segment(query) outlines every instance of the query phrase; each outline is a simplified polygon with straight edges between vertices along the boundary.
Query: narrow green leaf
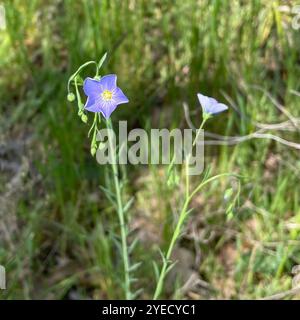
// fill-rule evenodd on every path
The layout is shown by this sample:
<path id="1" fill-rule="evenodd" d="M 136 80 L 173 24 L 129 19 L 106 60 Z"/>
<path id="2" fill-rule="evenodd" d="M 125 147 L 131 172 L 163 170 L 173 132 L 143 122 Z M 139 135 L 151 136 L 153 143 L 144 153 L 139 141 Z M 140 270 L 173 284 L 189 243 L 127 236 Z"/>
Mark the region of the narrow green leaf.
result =
<path id="1" fill-rule="evenodd" d="M 124 209 L 124 213 L 128 211 L 132 204 L 134 200 L 134 197 L 130 197 L 132 198 L 126 203 L 126 206 L 125 204 L 123 211 Z"/>
<path id="2" fill-rule="evenodd" d="M 138 243 L 139 243 L 139 239 L 137 238 L 135 238 L 130 245 L 128 249 L 129 254 L 131 254 L 135 248 Z"/>
<path id="3" fill-rule="evenodd" d="M 134 300 L 144 291 L 144 290 L 145 289 L 141 288 L 139 289 L 133 293 L 132 292 L 131 299 Z"/>
<path id="4" fill-rule="evenodd" d="M 171 263 L 166 270 L 166 273 L 164 274 L 168 274 L 171 270 L 177 263 L 177 261 L 176 261 L 172 263 Z"/>
<path id="5" fill-rule="evenodd" d="M 99 62 L 98 65 L 98 69 L 99 71 L 105 61 L 107 56 L 107 51 L 102 57 Z"/>
<path id="6" fill-rule="evenodd" d="M 154 270 L 155 277 L 156 281 L 157 282 L 159 278 L 159 269 L 157 263 L 154 261 L 152 261 L 153 266 Z"/>
<path id="7" fill-rule="evenodd" d="M 132 272 L 136 270 L 141 266 L 142 262 L 138 262 L 133 265 L 131 267 L 130 265 L 129 272 Z"/>

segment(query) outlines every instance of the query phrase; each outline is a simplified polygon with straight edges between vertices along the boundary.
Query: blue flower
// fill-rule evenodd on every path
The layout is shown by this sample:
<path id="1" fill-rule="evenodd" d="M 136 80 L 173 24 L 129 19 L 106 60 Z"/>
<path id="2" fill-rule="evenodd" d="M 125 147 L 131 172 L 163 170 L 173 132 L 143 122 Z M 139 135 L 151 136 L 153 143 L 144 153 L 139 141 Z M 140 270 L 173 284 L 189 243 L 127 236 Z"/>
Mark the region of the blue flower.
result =
<path id="1" fill-rule="evenodd" d="M 219 103 L 216 99 L 209 97 L 206 96 L 199 93 L 198 92 L 197 96 L 202 108 L 203 112 L 203 114 L 210 116 L 218 114 L 228 109 L 228 106 L 224 105 L 226 104 Z"/>
<path id="2" fill-rule="evenodd" d="M 119 104 L 129 103 L 128 99 L 119 87 L 117 87 L 117 76 L 113 74 L 109 75 L 104 76 L 99 80 L 90 78 L 86 78 L 83 85 L 83 89 L 86 96 L 88 97 L 84 108 L 88 111 L 93 112 L 101 112 L 106 119 L 108 119 L 113 111 L 114 111 Z"/>

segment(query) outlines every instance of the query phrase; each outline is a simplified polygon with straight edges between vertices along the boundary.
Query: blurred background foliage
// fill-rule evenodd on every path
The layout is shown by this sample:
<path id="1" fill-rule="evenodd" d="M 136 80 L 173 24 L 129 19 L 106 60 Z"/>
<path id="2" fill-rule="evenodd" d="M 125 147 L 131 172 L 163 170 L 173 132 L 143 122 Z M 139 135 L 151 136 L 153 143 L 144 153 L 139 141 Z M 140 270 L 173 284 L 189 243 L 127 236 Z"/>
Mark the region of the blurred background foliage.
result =
<path id="1" fill-rule="evenodd" d="M 76 115 L 76 107 L 66 101 L 66 85 L 68 77 L 86 60 L 98 60 L 107 51 L 109 55 L 102 72 L 118 74 L 118 83 L 129 98 L 131 104 L 120 106 L 113 115 L 113 121 L 128 119 L 128 128 L 187 128 L 182 103 L 188 103 L 194 125 L 200 125 L 201 113 L 196 96 L 197 91 L 212 96 L 231 106 L 229 111 L 209 122 L 205 130 L 223 135 L 243 136 L 254 132 L 257 123 L 269 124 L 285 122 L 289 114 L 299 118 L 300 33 L 291 26 L 295 15 L 291 11 L 297 1 L 237 0 L 160 1 L 112 0 L 8 0 L 3 2 L 6 14 L 6 30 L 0 30 L 0 159 L 1 163 L 0 190 L 0 263 L 7 268 L 8 289 L 0 292 L 0 297 L 6 299 L 92 299 L 122 298 L 121 280 L 121 263 L 113 241 L 119 231 L 115 211 L 98 186 L 107 183 L 107 168 L 98 165 L 89 153 L 88 128 Z M 210 299 L 214 298 L 237 299 L 261 298 L 291 289 L 293 280 L 292 268 L 300 263 L 299 151 L 268 139 L 253 139 L 231 146 L 207 146 L 205 163 L 212 173 L 235 172 L 248 178 L 242 181 L 238 205 L 228 214 L 228 205 L 223 196 L 229 188 L 237 191 L 235 182 L 226 180 L 212 184 L 194 199 L 192 217 L 174 255 L 178 262 L 169 277 L 164 298 Z M 135 197 L 130 219 L 133 236 L 141 239 L 131 260 L 144 262 L 137 274 L 138 286 L 145 289 L 139 298 L 150 298 L 155 285 L 152 260 L 159 260 L 157 246 L 166 247 L 181 202 L 182 188 L 167 188 L 165 182 L 166 170 L 164 166 L 129 166 L 122 169 L 127 180 L 126 197 Z M 299 141 L 299 122 L 295 121 L 294 129 L 269 132 L 295 142 Z M 297 298 L 297 295 L 283 295 L 287 298 Z"/>

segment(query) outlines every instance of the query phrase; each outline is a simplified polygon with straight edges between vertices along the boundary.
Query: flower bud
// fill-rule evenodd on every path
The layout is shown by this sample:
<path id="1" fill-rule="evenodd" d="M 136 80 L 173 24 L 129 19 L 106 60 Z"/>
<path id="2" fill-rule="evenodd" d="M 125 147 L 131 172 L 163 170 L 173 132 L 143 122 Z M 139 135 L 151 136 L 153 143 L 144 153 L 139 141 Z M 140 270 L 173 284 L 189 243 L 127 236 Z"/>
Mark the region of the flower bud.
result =
<path id="1" fill-rule="evenodd" d="M 81 120 L 85 123 L 87 123 L 88 118 L 86 114 L 83 113 L 81 116 Z"/>
<path id="2" fill-rule="evenodd" d="M 97 149 L 95 146 L 92 146 L 91 149 L 91 155 L 94 156 L 95 156 Z"/>
<path id="3" fill-rule="evenodd" d="M 69 94 L 68 92 L 67 98 L 69 102 L 73 102 L 75 100 L 75 96 L 74 93 L 70 92 Z"/>

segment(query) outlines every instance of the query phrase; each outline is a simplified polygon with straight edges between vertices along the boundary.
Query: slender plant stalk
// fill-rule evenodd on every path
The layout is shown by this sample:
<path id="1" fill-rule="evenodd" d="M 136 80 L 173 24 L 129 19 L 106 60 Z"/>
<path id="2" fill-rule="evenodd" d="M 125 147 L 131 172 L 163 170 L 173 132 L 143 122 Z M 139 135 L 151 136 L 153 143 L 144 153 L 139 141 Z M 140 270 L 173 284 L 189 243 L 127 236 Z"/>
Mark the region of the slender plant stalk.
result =
<path id="1" fill-rule="evenodd" d="M 185 191 L 186 189 L 185 198 L 187 199 L 189 196 L 190 188 L 189 169 L 189 162 L 191 155 L 191 154 L 192 151 L 187 154 L 185 164 Z M 205 114 L 204 113 L 202 122 L 199 128 L 196 133 L 195 139 L 193 140 L 192 147 L 194 147 L 200 134 L 203 127 L 206 121 L 209 119 L 210 115 L 209 114 Z"/>
<path id="2" fill-rule="evenodd" d="M 71 75 L 68 81 L 68 86 L 67 84 L 68 90 L 69 93 L 70 91 L 70 87 L 71 83 L 82 70 L 89 65 L 94 64 L 95 64 L 96 68 L 96 74 L 97 76 L 99 71 L 98 68 L 97 63 L 94 61 L 89 61 L 85 63 L 79 67 L 75 73 Z"/>
<path id="3" fill-rule="evenodd" d="M 182 226 L 184 222 L 186 215 L 186 211 L 189 203 L 190 202 L 186 200 L 180 213 L 178 222 L 172 236 L 171 241 L 169 245 L 167 253 L 164 260 L 163 259 L 163 264 L 159 277 L 153 299 L 156 300 L 158 299 L 162 291 L 165 277 L 167 273 L 167 270 L 170 258 L 173 251 L 174 246 L 178 237 L 179 237 Z"/>
<path id="4" fill-rule="evenodd" d="M 201 124 L 198 130 L 197 131 L 196 136 L 193 142 L 192 146 L 194 147 L 197 141 L 198 137 L 201 132 L 202 128 L 203 130 L 204 125 L 206 122 L 210 117 L 210 115 L 208 114 L 203 114 L 203 119 Z M 188 157 L 190 155 L 189 153 Z"/>
<path id="5" fill-rule="evenodd" d="M 109 119 L 107 120 L 108 136 L 110 152 L 112 157 L 111 162 L 113 172 L 115 189 L 117 202 L 117 207 L 118 215 L 120 226 L 121 238 L 122 254 L 124 270 L 124 286 L 125 296 L 126 300 L 130 300 L 132 296 L 130 289 L 130 279 L 129 268 L 130 268 L 128 251 L 127 242 L 127 232 L 126 228 L 125 221 L 123 206 L 121 192 L 118 175 L 119 173 L 118 167 L 116 159 L 116 151 L 114 148 L 111 133 L 112 127 L 111 120 Z"/>
<path id="6" fill-rule="evenodd" d="M 234 176 L 233 174 L 227 173 L 223 173 L 201 182 L 194 190 L 185 201 L 179 216 L 178 222 L 172 236 L 168 249 L 167 253 L 163 262 L 163 264 L 157 284 L 153 299 L 155 300 L 159 298 L 160 295 L 163 288 L 164 281 L 167 271 L 170 260 L 171 255 L 173 251 L 175 244 L 180 235 L 185 220 L 189 213 L 187 210 L 190 202 L 197 192 L 207 184 L 219 178 L 226 176 Z"/>
<path id="7" fill-rule="evenodd" d="M 188 207 L 190 202 L 195 194 L 205 185 L 213 180 L 218 178 L 224 175 L 229 175 L 227 174 L 221 174 L 213 177 L 207 180 L 201 182 L 194 190 L 190 195 L 189 164 L 189 159 L 191 155 L 191 151 L 186 157 L 185 170 L 185 200 L 181 211 L 179 217 L 176 227 L 174 231 L 166 254 L 159 277 L 153 298 L 154 300 L 158 299 L 162 291 L 165 277 L 168 272 L 168 269 L 172 253 L 177 240 L 180 236 L 185 220 L 188 215 Z M 202 122 L 198 130 L 195 138 L 192 145 L 193 146 L 195 145 L 198 137 L 205 123 L 208 119 L 210 115 L 204 115 Z"/>

